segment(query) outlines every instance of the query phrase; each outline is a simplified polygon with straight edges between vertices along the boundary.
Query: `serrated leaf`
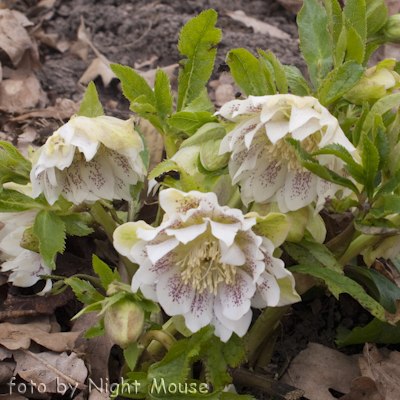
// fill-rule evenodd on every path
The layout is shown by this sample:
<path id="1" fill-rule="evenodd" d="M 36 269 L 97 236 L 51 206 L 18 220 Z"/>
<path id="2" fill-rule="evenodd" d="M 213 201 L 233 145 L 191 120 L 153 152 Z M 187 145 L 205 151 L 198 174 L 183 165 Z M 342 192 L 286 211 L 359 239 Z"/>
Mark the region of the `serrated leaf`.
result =
<path id="1" fill-rule="evenodd" d="M 399 185 L 400 183 L 400 170 L 397 170 L 394 176 L 385 184 L 381 187 L 375 195 L 375 199 L 378 199 L 378 197 L 384 195 L 392 193 Z"/>
<path id="2" fill-rule="evenodd" d="M 164 132 L 163 124 L 157 114 L 157 110 L 155 106 L 149 103 L 136 102 L 132 102 L 130 106 L 130 109 L 134 112 L 138 114 L 138 116 L 146 119 L 160 132 Z M 141 99 L 145 96 L 142 96 L 137 99 Z"/>
<path id="3" fill-rule="evenodd" d="M 98 311 L 102 309 L 102 301 L 99 301 L 89 305 L 78 312 L 71 320 L 75 320 L 76 319 L 82 315 L 88 312 Z"/>
<path id="4" fill-rule="evenodd" d="M 217 20 L 217 13 L 213 10 L 202 11 L 202 13 L 185 24 L 180 33 L 180 38 L 178 48 L 180 54 L 188 57 L 180 62 L 183 67 L 179 72 L 178 85 L 177 111 L 179 112 L 200 95 L 212 73 L 216 54 L 216 45 L 221 41 L 221 31 L 214 27 Z"/>
<path id="5" fill-rule="evenodd" d="M 155 95 L 153 91 L 144 78 L 141 76 L 131 68 L 127 66 L 123 66 L 118 64 L 110 64 L 111 69 L 116 75 L 121 82 L 123 93 L 130 102 L 134 102 L 138 98 L 143 95 L 143 100 L 141 100 L 141 103 L 148 103 L 155 107 L 156 104 Z"/>
<path id="6" fill-rule="evenodd" d="M 352 27 L 353 27 L 360 37 L 364 47 L 366 40 L 367 33 L 366 10 L 366 5 L 365 0 L 347 0 L 344 8 L 343 13 L 347 23 Z"/>
<path id="7" fill-rule="evenodd" d="M 125 298 L 130 296 L 130 295 L 123 291 L 118 291 L 114 294 L 110 295 L 108 290 L 107 293 L 108 297 L 104 298 L 103 302 L 102 303 L 102 309 L 100 313 L 98 314 L 99 316 L 104 314 L 108 308 L 112 306 Z"/>
<path id="8" fill-rule="evenodd" d="M 347 149 L 341 145 L 336 143 L 335 143 L 328 145 L 317 151 L 312 154 L 312 156 L 320 155 L 325 154 L 331 154 L 343 160 L 345 163 L 350 165 L 362 172 L 362 166 L 356 162 Z"/>
<path id="9" fill-rule="evenodd" d="M 330 70 L 333 64 L 332 56 L 330 35 L 328 29 L 328 17 L 324 8 L 315 0 L 305 0 L 302 8 L 298 15 L 297 20 L 298 25 L 301 51 L 309 69 L 310 77 L 315 89 L 317 89 Z"/>
<path id="10" fill-rule="evenodd" d="M 362 129 L 362 134 L 367 134 L 373 127 L 376 115 L 384 115 L 388 111 L 400 104 L 400 93 L 394 93 L 378 100 L 372 107 L 369 112 L 365 119 Z"/>
<path id="11" fill-rule="evenodd" d="M 88 329 L 83 337 L 87 339 L 89 339 L 100 336 L 107 333 L 104 327 L 104 318 L 101 318 L 97 323 L 97 324 L 93 326 Z"/>
<path id="12" fill-rule="evenodd" d="M 236 49 L 228 52 L 226 59 L 226 63 L 230 66 L 232 76 L 236 83 L 243 91 L 247 96 L 251 95 L 260 96 L 268 94 L 266 78 L 259 62 L 256 57 L 251 54 L 250 52 L 244 49 Z"/>
<path id="13" fill-rule="evenodd" d="M 364 327 L 357 327 L 350 331 L 341 326 L 338 327 L 337 334 L 335 342 L 339 348 L 346 346 L 357 344 L 372 343 L 391 344 L 400 343 L 400 323 L 393 325 L 387 322 L 383 322 L 376 318 Z"/>
<path id="14" fill-rule="evenodd" d="M 166 172 L 173 170 L 179 170 L 179 166 L 178 165 L 175 161 L 171 160 L 164 160 L 153 169 L 150 173 L 148 177 L 149 180 L 157 177 Z"/>
<path id="15" fill-rule="evenodd" d="M 172 117 L 168 119 L 168 124 L 178 130 L 186 133 L 190 136 L 194 134 L 197 130 L 207 123 L 214 122 L 218 122 L 218 118 L 207 112 L 195 112 L 195 113 L 183 111 L 181 112 L 175 113 Z"/>
<path id="16" fill-rule="evenodd" d="M 355 281 L 332 270 L 315 266 L 303 265 L 297 265 L 288 269 L 292 272 L 296 272 L 304 274 L 309 274 L 315 277 L 323 279 L 334 296 L 338 300 L 340 293 L 346 293 L 353 297 L 359 304 L 373 315 L 382 321 L 385 321 L 385 310 L 380 304 L 367 294 L 363 288 Z"/>
<path id="17" fill-rule="evenodd" d="M 362 284 L 368 291 L 371 296 L 380 303 L 385 310 L 392 314 L 396 313 L 396 309 L 397 307 L 396 302 L 400 297 L 400 288 L 376 270 L 372 268 L 357 266 L 349 266 L 346 270 L 346 275 Z"/>
<path id="18" fill-rule="evenodd" d="M 383 0 L 366 0 L 366 8 L 367 30 L 367 37 L 369 37 L 375 33 L 382 28 L 386 21 L 387 16 L 388 12 L 388 8 Z"/>
<path id="19" fill-rule="evenodd" d="M 124 349 L 123 353 L 126 363 L 132 372 L 135 368 L 138 358 L 138 349 L 137 342 L 135 342 L 130 344 L 128 348 Z"/>
<path id="20" fill-rule="evenodd" d="M 400 231 L 398 227 L 390 221 L 386 219 L 382 218 L 375 219 L 365 219 L 361 221 L 354 220 L 354 225 L 356 230 L 366 235 L 372 235 L 379 236 L 389 234 L 400 234 Z"/>
<path id="21" fill-rule="evenodd" d="M 222 139 L 226 135 L 226 131 L 224 127 L 219 123 L 212 123 L 214 122 L 205 124 L 199 129 L 197 131 L 194 135 L 187 139 L 182 142 L 180 149 L 192 146 L 201 144 L 207 141 L 212 140 Z"/>
<path id="22" fill-rule="evenodd" d="M 369 106 L 367 102 L 363 102 L 362 109 L 360 117 L 359 117 L 355 126 L 352 133 L 352 142 L 357 148 L 360 139 L 363 126 L 364 123 L 367 116 L 369 112 Z"/>
<path id="23" fill-rule="evenodd" d="M 39 238 L 39 243 L 40 253 L 45 264 L 52 269 L 57 268 L 54 260 L 56 253 L 64 253 L 66 236 L 65 229 L 65 225 L 61 218 L 52 212 L 50 211 L 42 210 L 35 216 L 34 233 Z"/>
<path id="24" fill-rule="evenodd" d="M 346 55 L 345 60 L 348 61 L 354 60 L 361 64 L 363 62 L 365 54 L 365 44 L 362 39 L 360 35 L 354 27 L 350 27 L 346 27 L 347 36 Z"/>
<path id="25" fill-rule="evenodd" d="M 340 34 L 342 30 L 342 11 L 339 2 L 336 0 L 324 0 L 324 2 L 327 13 L 329 20 L 329 30 L 332 38 L 333 48 L 336 48 L 336 45 L 339 39 Z"/>
<path id="26" fill-rule="evenodd" d="M 393 194 L 388 194 L 384 196 L 384 211 L 390 214 L 395 213 L 400 214 L 400 196 Z"/>
<path id="27" fill-rule="evenodd" d="M 343 61 L 345 57 L 347 45 L 347 37 L 348 33 L 345 25 L 343 25 L 337 42 L 336 47 L 333 52 L 333 56 L 335 61 L 335 66 L 338 66 L 343 63 Z"/>
<path id="28" fill-rule="evenodd" d="M 85 95 L 82 101 L 80 108 L 78 112 L 78 116 L 84 116 L 88 117 L 93 118 L 104 115 L 104 111 L 102 106 L 99 100 L 97 91 L 95 85 L 93 81 L 91 81 L 88 86 L 86 90 Z"/>
<path id="29" fill-rule="evenodd" d="M 213 114 L 215 112 L 215 108 L 209 97 L 207 90 L 207 88 L 204 88 L 200 93 L 198 97 L 195 99 L 182 110 L 184 111 L 193 113 L 198 112 L 208 112 Z"/>
<path id="30" fill-rule="evenodd" d="M 192 336 L 192 337 L 180 340 L 171 347 L 165 357 L 161 361 L 151 365 L 148 371 L 148 380 L 152 382 L 155 378 L 158 382 L 162 377 L 164 380 L 166 385 L 173 382 L 185 382 L 188 377 L 190 364 L 193 359 L 199 355 L 203 343 L 207 342 L 213 336 L 214 327 L 208 326 L 201 329 Z"/>
<path id="31" fill-rule="evenodd" d="M 75 214 L 63 215 L 60 216 L 65 225 L 66 233 L 70 235 L 77 236 L 81 237 L 86 236 L 94 232 L 94 229 L 88 226 L 88 224 L 94 221 L 89 213 L 79 213 L 81 214 L 73 213 Z"/>
<path id="32" fill-rule="evenodd" d="M 33 209 L 45 209 L 49 207 L 49 206 L 45 199 L 41 196 L 36 199 L 32 199 L 32 198 L 21 193 L 17 191 L 9 189 L 3 189 L 0 196 L 0 212 L 19 212 L 28 210 Z"/>
<path id="33" fill-rule="evenodd" d="M 287 138 L 286 141 L 295 149 L 296 155 L 301 165 L 306 168 L 311 172 L 320 177 L 330 182 L 335 183 L 342 186 L 350 188 L 354 193 L 359 194 L 358 190 L 354 183 L 348 179 L 343 177 L 336 173 L 321 165 L 306 152 L 301 146 L 299 141 L 292 138 Z"/>
<path id="34" fill-rule="evenodd" d="M 259 56 L 258 60 L 265 77 L 266 81 L 267 88 L 267 92 L 270 96 L 277 93 L 275 82 L 275 74 L 271 63 L 263 56 L 262 55 L 263 51 L 259 49 L 258 50 Z"/>
<path id="35" fill-rule="evenodd" d="M 371 199 L 373 193 L 374 187 L 374 178 L 378 171 L 378 167 L 380 162 L 380 159 L 378 151 L 376 147 L 367 135 L 362 135 L 362 149 L 363 147 L 362 156 L 362 160 L 364 171 L 365 178 L 366 182 L 366 187 L 368 195 Z"/>
<path id="36" fill-rule="evenodd" d="M 379 124 L 376 128 L 374 144 L 378 151 L 379 157 L 380 159 L 378 168 L 379 172 L 385 165 L 388 159 L 390 150 L 389 143 L 386 135 L 384 131 L 384 127 L 383 123 L 379 126 Z M 376 116 L 376 121 L 379 120 L 382 122 L 382 120 L 381 116 Z"/>
<path id="37" fill-rule="evenodd" d="M 362 64 L 363 66 L 367 66 L 368 62 L 369 62 L 370 58 L 375 51 L 380 47 L 380 44 L 372 43 L 367 43 L 366 45 L 364 59 Z"/>
<path id="38" fill-rule="evenodd" d="M 102 301 L 104 298 L 93 286 L 91 283 L 85 280 L 73 277 L 65 279 L 64 283 L 70 285 L 75 294 L 79 301 L 85 304 L 91 305 Z"/>
<path id="39" fill-rule="evenodd" d="M 93 255 L 92 262 L 94 271 L 98 274 L 102 283 L 102 286 L 106 289 L 107 289 L 109 284 L 115 280 L 115 278 L 112 270 L 106 263 L 101 260 L 94 254 Z"/>
<path id="40" fill-rule="evenodd" d="M 312 94 L 312 90 L 300 71 L 297 67 L 289 65 L 283 66 L 286 76 L 289 87 L 292 93 L 298 96 L 308 96 Z"/>
<path id="41" fill-rule="evenodd" d="M 150 300 L 143 298 L 138 303 L 143 310 L 151 313 L 152 312 L 156 313 L 161 311 L 159 307 L 156 303 L 151 300 Z"/>
<path id="42" fill-rule="evenodd" d="M 277 87 L 280 94 L 287 94 L 288 92 L 288 81 L 283 66 L 274 54 L 270 51 L 268 53 L 262 52 L 264 51 L 259 50 L 259 53 L 263 56 L 272 64 L 274 71 L 275 78 Z"/>
<path id="43" fill-rule="evenodd" d="M 327 106 L 341 97 L 359 81 L 363 75 L 365 68 L 356 61 L 347 61 L 329 73 L 325 80 L 322 83 L 316 95 L 322 105 Z"/>
<path id="44" fill-rule="evenodd" d="M 173 111 L 173 95 L 171 91 L 170 85 L 170 81 L 167 73 L 158 67 L 156 74 L 154 91 L 156 103 L 156 109 L 159 117 L 162 121 L 165 134 L 168 129 L 168 125 L 166 124 L 166 120 L 167 116 L 172 115 Z"/>

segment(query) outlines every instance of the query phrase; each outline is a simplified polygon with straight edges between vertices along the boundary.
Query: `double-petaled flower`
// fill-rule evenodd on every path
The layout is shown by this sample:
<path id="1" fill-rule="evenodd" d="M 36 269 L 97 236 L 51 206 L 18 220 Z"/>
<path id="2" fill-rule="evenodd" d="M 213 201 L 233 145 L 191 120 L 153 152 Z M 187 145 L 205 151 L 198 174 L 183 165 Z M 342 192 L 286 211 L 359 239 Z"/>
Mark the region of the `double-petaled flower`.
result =
<path id="1" fill-rule="evenodd" d="M 256 235 L 251 228 L 256 224 L 256 217 L 246 217 L 240 210 L 218 205 L 216 194 L 193 191 L 186 193 L 173 189 L 165 189 L 160 194 L 160 205 L 165 212 L 164 220 L 160 226 L 155 228 L 142 221 L 126 223 L 117 228 L 114 234 L 114 245 L 118 252 L 140 266 L 132 281 L 132 289 L 135 293 L 139 288 L 146 297 L 159 303 L 169 316 L 183 315 L 188 328 L 194 332 L 209 324 L 215 325 L 215 333 L 223 342 L 227 341 L 233 332 L 242 337 L 246 333 L 250 324 L 252 315 L 251 306 L 252 300 L 255 307 L 279 306 L 296 302 L 300 299 L 294 288 L 294 280 L 292 274 L 285 269 L 283 261 L 273 257 L 274 246 L 268 238 Z"/>
<path id="2" fill-rule="evenodd" d="M 318 209 L 341 188 L 320 178 L 303 168 L 298 161 L 293 147 L 287 143 L 286 138 L 298 139 L 304 149 L 312 153 L 329 144 L 337 143 L 346 148 L 358 160 L 357 151 L 344 134 L 336 118 L 313 97 L 300 97 L 288 94 L 277 95 L 256 97 L 252 96 L 245 100 L 234 100 L 224 105 L 219 113 L 223 118 L 238 123 L 221 142 L 220 155 L 230 151 L 229 171 L 233 184 L 240 182 L 242 201 L 246 206 L 251 202 L 264 203 L 277 201 L 281 212 L 294 211 L 306 206 L 315 201 Z M 339 173 L 344 173 L 341 160 L 331 156 L 317 156 L 320 163 Z"/>
<path id="3" fill-rule="evenodd" d="M 33 189 L 32 196 L 36 197 L 44 192 L 46 198 L 51 205 L 61 196 L 77 205 L 86 201 L 92 202 L 101 199 L 111 200 L 116 199 L 131 200 L 130 186 L 144 180 L 146 170 L 139 154 L 144 148 L 142 140 L 134 128 L 133 120 L 123 121 L 113 117 L 103 116 L 92 118 L 80 116 L 73 118 L 54 133 L 34 156 L 31 178 Z"/>
<path id="4" fill-rule="evenodd" d="M 51 275 L 51 269 L 45 265 L 42 256 L 38 253 L 25 249 L 20 246 L 25 230 L 33 226 L 37 210 L 16 213 L 0 213 L 0 222 L 4 225 L 0 230 L 0 260 L 3 261 L 1 268 L 2 273 L 12 271 L 7 280 L 17 287 L 28 287 L 32 286 L 40 280 L 40 275 Z M 38 294 L 43 295 L 51 289 L 53 283 L 48 279 L 44 288 Z"/>

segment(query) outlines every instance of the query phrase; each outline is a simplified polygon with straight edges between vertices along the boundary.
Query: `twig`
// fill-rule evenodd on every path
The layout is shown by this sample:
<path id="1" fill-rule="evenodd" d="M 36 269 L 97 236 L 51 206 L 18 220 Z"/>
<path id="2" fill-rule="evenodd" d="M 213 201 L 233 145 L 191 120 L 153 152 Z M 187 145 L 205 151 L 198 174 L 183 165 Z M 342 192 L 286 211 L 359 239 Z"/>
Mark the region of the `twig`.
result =
<path id="1" fill-rule="evenodd" d="M 232 375 L 233 379 L 233 383 L 247 386 L 251 386 L 284 400 L 300 400 L 304 394 L 304 391 L 291 386 L 273 379 L 267 376 L 247 370 L 243 369 L 235 369 Z"/>
<path id="2" fill-rule="evenodd" d="M 35 316 L 40 314 L 42 314 L 35 310 L 14 310 L 10 311 L 1 311 L 0 314 L 0 321 L 2 321 L 28 316 Z"/>
<path id="3" fill-rule="evenodd" d="M 81 390 L 85 390 L 87 389 L 87 385 L 80 383 L 69 377 L 47 362 L 35 354 L 28 350 L 24 349 L 19 349 L 26 354 L 27 354 L 36 360 L 41 363 L 57 375 L 62 378 L 70 384 L 77 388 Z"/>

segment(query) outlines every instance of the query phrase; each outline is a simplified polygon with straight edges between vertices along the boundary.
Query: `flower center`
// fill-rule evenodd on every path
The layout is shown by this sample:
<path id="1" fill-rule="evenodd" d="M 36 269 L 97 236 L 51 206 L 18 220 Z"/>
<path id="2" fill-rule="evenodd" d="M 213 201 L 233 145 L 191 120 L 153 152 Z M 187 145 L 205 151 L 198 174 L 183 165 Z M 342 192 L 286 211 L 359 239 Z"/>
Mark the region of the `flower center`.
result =
<path id="1" fill-rule="evenodd" d="M 276 144 L 272 144 L 268 137 L 265 145 L 267 158 L 271 162 L 278 161 L 277 165 L 280 165 L 284 160 L 289 162 L 287 167 L 289 171 L 295 171 L 304 172 L 308 170 L 302 167 L 298 160 L 294 148 L 284 139 L 292 137 L 290 132 L 286 136 L 278 140 Z M 301 147 L 309 153 L 315 152 L 319 149 L 318 145 L 320 140 L 320 133 L 316 132 L 301 141 Z"/>
<path id="2" fill-rule="evenodd" d="M 233 284 L 236 273 L 236 266 L 219 262 L 221 255 L 221 251 L 219 241 L 212 238 L 207 238 L 204 240 L 200 240 L 186 255 L 178 264 L 182 269 L 181 276 L 185 284 L 191 283 L 193 288 L 200 293 L 207 289 L 216 295 L 219 282 L 225 282 L 228 284 Z"/>

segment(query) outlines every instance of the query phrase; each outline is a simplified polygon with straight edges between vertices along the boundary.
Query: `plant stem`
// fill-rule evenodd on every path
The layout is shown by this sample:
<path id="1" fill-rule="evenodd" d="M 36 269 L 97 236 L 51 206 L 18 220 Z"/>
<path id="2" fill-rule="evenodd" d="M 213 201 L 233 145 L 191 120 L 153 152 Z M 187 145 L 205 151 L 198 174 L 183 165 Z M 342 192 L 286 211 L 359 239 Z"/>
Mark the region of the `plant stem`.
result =
<path id="1" fill-rule="evenodd" d="M 343 255 L 338 261 L 343 267 L 352 259 L 358 255 L 364 250 L 370 246 L 372 246 L 376 244 L 383 239 L 386 235 L 380 236 L 382 235 L 368 235 L 362 234 L 353 241 Z"/>
<path id="2" fill-rule="evenodd" d="M 147 349 L 153 356 L 158 354 L 161 350 L 163 346 L 159 341 L 154 340 L 148 345 Z M 173 323 L 172 318 L 171 318 L 163 325 L 162 330 L 172 336 L 172 337 L 178 332 Z"/>
<path id="3" fill-rule="evenodd" d="M 260 346 L 268 336 L 276 327 L 277 324 L 280 320 L 283 317 L 290 307 L 290 305 L 286 306 L 280 307 L 272 307 L 266 308 L 257 320 L 253 326 L 250 330 L 248 338 L 248 360 L 252 359 L 254 355 Z"/>
<path id="4" fill-rule="evenodd" d="M 325 245 L 335 256 L 337 258 L 341 257 L 346 251 L 351 244 L 351 240 L 355 232 L 355 226 L 352 220 L 349 225 L 338 235 L 325 244 Z"/>
<path id="5" fill-rule="evenodd" d="M 177 151 L 178 150 L 176 145 L 175 142 L 175 138 L 171 136 L 168 136 L 164 134 L 162 134 L 163 139 L 167 157 L 169 159 L 173 157 L 173 156 Z"/>
<path id="6" fill-rule="evenodd" d="M 161 344 L 168 350 L 171 348 L 174 343 L 176 343 L 176 339 L 169 333 L 165 331 L 161 330 L 154 330 L 146 332 L 142 337 L 141 336 L 140 342 L 142 345 L 146 347 L 150 345 L 150 344 L 153 340 L 158 342 Z"/>

